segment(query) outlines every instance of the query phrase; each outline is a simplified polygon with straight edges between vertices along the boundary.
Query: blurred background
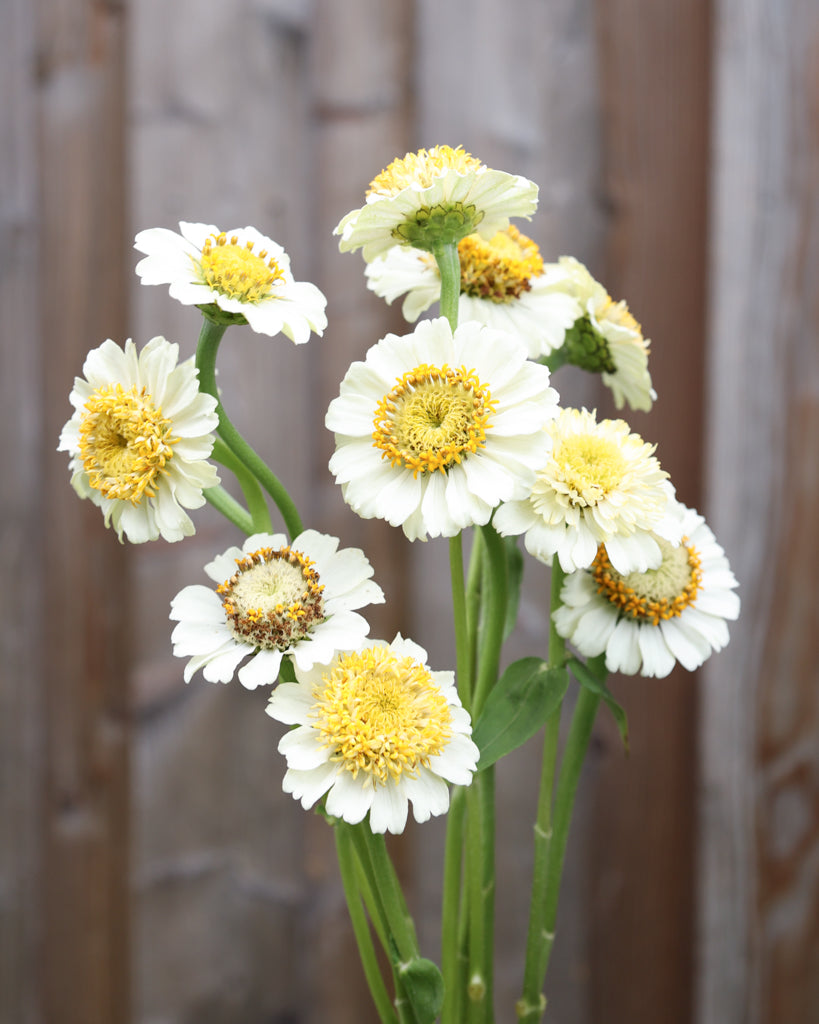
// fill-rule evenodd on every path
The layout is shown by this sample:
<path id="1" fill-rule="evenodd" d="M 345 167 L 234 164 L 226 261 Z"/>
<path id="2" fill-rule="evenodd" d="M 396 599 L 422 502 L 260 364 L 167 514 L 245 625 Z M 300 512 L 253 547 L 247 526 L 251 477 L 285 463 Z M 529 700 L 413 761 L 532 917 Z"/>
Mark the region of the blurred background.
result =
<path id="1" fill-rule="evenodd" d="M 548 260 L 572 253 L 630 307 L 652 341 L 651 372 L 660 398 L 651 413 L 627 416 L 669 470 L 681 499 L 705 512 L 740 581 L 743 612 L 727 649 L 696 675 L 612 680 L 631 722 L 631 756 L 624 757 L 613 723 L 601 712 L 581 784 L 548 989 L 553 1024 L 808 1024 L 819 1021 L 819 680 L 816 665 L 819 472 L 819 7 L 810 0 L 325 0 L 1 0 L 0 52 L 0 244 L 2 532 L 0 536 L 0 1023 L 12 1024 L 360 1024 L 374 1020 L 351 938 L 329 829 L 281 792 L 280 727 L 263 714 L 266 693 L 182 679 L 183 662 L 171 658 L 169 600 L 237 537 L 208 507 L 195 514 L 197 536 L 175 545 L 120 546 L 96 508 L 75 498 L 56 438 L 71 412 L 67 395 L 90 347 L 163 334 L 193 354 L 200 316 L 135 278 L 135 232 L 184 220 L 257 227 L 288 249 L 296 279 L 315 281 L 328 297 L 329 330 L 303 348 L 232 327 L 220 351 L 220 380 L 228 412 L 292 490 L 305 521 L 365 550 L 387 595 L 371 632 L 390 639 L 398 629 L 428 648 L 434 668 L 453 664 L 445 541 L 412 545 L 385 524 L 359 521 L 343 504 L 326 467 L 333 443 L 322 418 L 349 364 L 386 332 L 407 330 L 399 314 L 366 291 L 361 255 L 340 255 L 331 230 L 391 158 L 422 146 L 460 144 L 487 163 L 540 183 L 540 210 L 527 228 Z M 520 984 L 538 757 L 535 741 L 499 766 L 498 1022 L 512 1022 Z M 409 829 L 393 846 L 428 956 L 436 956 L 442 824 Z M 544 650 L 547 573 L 529 561 L 524 605 L 508 658 Z M 554 377 L 565 403 L 614 412 L 595 380 L 567 367 Z"/>

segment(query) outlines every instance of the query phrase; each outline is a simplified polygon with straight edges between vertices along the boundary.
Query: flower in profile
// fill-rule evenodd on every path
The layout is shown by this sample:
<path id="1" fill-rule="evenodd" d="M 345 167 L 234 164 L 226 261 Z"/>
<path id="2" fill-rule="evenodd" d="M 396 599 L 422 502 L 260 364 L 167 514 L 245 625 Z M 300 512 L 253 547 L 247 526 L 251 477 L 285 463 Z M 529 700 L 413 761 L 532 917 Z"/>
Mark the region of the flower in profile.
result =
<path id="1" fill-rule="evenodd" d="M 360 248 L 367 263 L 394 245 L 407 245 L 430 251 L 439 244 L 456 242 L 475 231 L 488 238 L 507 225 L 510 217 L 530 217 L 537 205 L 537 186 L 526 178 L 489 168 L 463 149 L 444 145 L 420 150 L 396 159 L 372 181 L 367 191 L 365 206 L 347 213 L 333 232 L 341 236 L 340 251 L 354 251 Z"/>
<path id="2" fill-rule="evenodd" d="M 369 350 L 364 362 L 353 363 L 341 384 L 340 394 L 329 406 L 325 425 L 336 434 L 336 449 L 329 464 L 347 502 L 362 518 L 382 518 L 402 528 L 409 539 L 454 535 L 471 524 L 486 524 L 498 502 L 526 496 L 534 481 L 536 468 L 544 463 L 550 439 L 542 428 L 557 413 L 557 394 L 549 385 L 549 372 L 544 366 L 528 361 L 525 346 L 510 335 L 470 321 L 459 326 L 453 334 L 445 317 L 420 323 L 409 336 L 388 335 Z"/>
<path id="3" fill-rule="evenodd" d="M 281 683 L 270 698 L 266 713 L 282 723 L 298 726 L 283 736 L 278 748 L 288 761 L 282 787 L 308 809 L 326 793 L 326 813 L 355 825 L 369 813 L 370 828 L 376 833 L 404 831 L 410 802 L 416 822 L 447 812 L 449 801 L 448 783 L 469 786 L 480 753 L 472 740 L 470 717 L 460 703 L 452 671 L 434 672 L 427 665 L 427 651 L 399 635 L 390 644 L 372 639 L 358 649 L 337 654 L 332 661 L 304 670 L 296 668 L 297 683 Z"/>
<path id="4" fill-rule="evenodd" d="M 203 490 L 219 484 L 216 468 L 208 462 L 218 421 L 215 398 L 200 392 L 193 358 L 178 364 L 178 345 L 156 336 L 138 354 L 132 340 L 126 341 L 124 350 L 110 339 L 89 353 L 83 367 L 84 378 L 77 377 L 69 399 L 76 410 L 61 432 L 58 449 L 69 452 L 72 485 L 81 498 L 88 498 L 102 509 L 106 526 L 112 525 L 119 536 L 137 544 L 162 537 L 172 543 L 195 533 L 193 523 L 184 509 L 195 509 L 205 504 Z"/>
<path id="5" fill-rule="evenodd" d="M 673 492 L 651 446 L 631 431 L 625 420 L 596 420 L 595 413 L 566 407 L 546 428 L 554 444 L 537 471 L 535 483 L 527 497 L 505 503 L 496 512 L 492 523 L 501 535 L 525 535 L 525 548 L 538 559 L 548 563 L 556 553 L 563 571 L 570 572 L 591 565 L 599 545 L 605 543 L 610 560 L 620 572 L 644 571 L 660 564 L 662 554 L 655 533 L 672 542 L 679 542 L 679 524 L 666 514 Z"/>
<path id="6" fill-rule="evenodd" d="M 229 682 L 245 657 L 248 661 L 238 672 L 240 682 L 248 689 L 275 684 L 283 657 L 291 657 L 299 668 L 308 669 L 316 662 L 328 662 L 336 651 L 360 644 L 369 631 L 368 622 L 354 610 L 372 603 L 384 603 L 382 590 L 371 579 L 372 567 L 360 549 L 338 549 L 338 539 L 307 529 L 289 544 L 283 534 L 255 534 L 246 539 L 241 549 L 233 546 L 205 566 L 205 572 L 219 586 L 190 585 L 172 600 L 170 618 L 178 623 L 172 634 L 175 656 L 190 658 L 183 675 L 187 683 L 201 667 L 205 679 L 212 682 Z"/>
<path id="7" fill-rule="evenodd" d="M 537 245 L 511 224 L 488 240 L 475 233 L 458 242 L 461 272 L 459 321 L 474 320 L 516 335 L 527 344 L 530 359 L 546 355 L 563 344 L 566 332 L 583 314 L 577 298 L 553 288 L 554 271 L 546 271 Z M 403 316 L 411 322 L 440 298 L 441 278 L 435 261 L 429 253 L 414 248 L 394 246 L 367 265 L 365 272 L 370 288 L 389 303 L 404 293 Z"/>
<path id="8" fill-rule="evenodd" d="M 614 569 L 602 545 L 590 567 L 566 577 L 561 596 L 563 604 L 553 613 L 558 634 L 570 640 L 583 656 L 594 657 L 604 654 L 608 671 L 657 677 L 667 676 L 677 661 L 691 672 L 729 642 L 727 621 L 738 618 L 740 603 L 734 588 L 738 585 L 723 551 L 701 515 L 675 502 L 683 536 L 680 544 L 674 546 L 660 536 L 656 538 L 663 556 L 660 566 L 645 571 L 623 574 Z"/>
<path id="9" fill-rule="evenodd" d="M 603 286 L 595 280 L 584 265 L 574 258 L 564 256 L 555 264 L 547 265 L 546 270 L 551 286 L 557 291 L 575 297 L 582 308 L 579 317 L 566 336 L 565 349 L 567 361 L 590 372 L 601 373 L 603 382 L 611 389 L 616 407 L 620 410 L 626 403 L 635 410 L 649 411 L 656 396 L 648 369 L 649 341 L 643 337 L 640 325 L 629 311 L 625 301 L 614 302 Z"/>
<path id="10" fill-rule="evenodd" d="M 180 234 L 164 228 L 146 229 L 137 234 L 134 248 L 147 255 L 137 264 L 136 271 L 145 285 L 170 285 L 169 294 L 183 305 L 195 305 L 212 318 L 232 323 L 248 324 L 255 332 L 272 336 L 282 332 L 296 344 L 308 342 L 311 330 L 320 336 L 327 325 L 325 297 L 313 283 L 295 281 L 291 272 L 289 258 L 281 246 L 252 227 L 239 228 L 224 232 L 209 224 L 180 222 Z"/>

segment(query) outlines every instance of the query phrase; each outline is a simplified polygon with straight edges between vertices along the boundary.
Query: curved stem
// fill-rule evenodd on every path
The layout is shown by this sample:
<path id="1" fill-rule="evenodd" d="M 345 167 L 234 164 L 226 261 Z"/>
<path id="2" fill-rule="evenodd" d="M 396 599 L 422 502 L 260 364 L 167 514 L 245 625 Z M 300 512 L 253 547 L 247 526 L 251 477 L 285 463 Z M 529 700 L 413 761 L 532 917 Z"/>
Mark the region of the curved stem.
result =
<path id="1" fill-rule="evenodd" d="M 269 510 L 261 489 L 257 480 L 244 465 L 232 452 L 221 438 L 217 437 L 213 451 L 213 458 L 235 475 L 244 495 L 252 521 L 252 533 L 269 533 L 273 531 L 272 523 Z"/>
<path id="2" fill-rule="evenodd" d="M 204 316 L 196 356 L 196 365 L 199 371 L 200 390 L 216 398 L 219 421 L 218 433 L 228 447 L 256 478 L 273 499 L 280 511 L 291 539 L 302 532 L 303 526 L 294 502 L 285 488 L 263 460 L 245 440 L 229 419 L 219 398 L 215 373 L 218 348 L 226 329 L 226 325 L 216 324 Z"/>
<path id="3" fill-rule="evenodd" d="M 507 574 L 506 551 L 502 540 L 490 523 L 480 529 L 489 563 L 485 566 L 492 584 L 483 588 L 486 605 L 479 655 L 479 664 L 473 704 L 473 717 L 477 718 L 492 687 L 497 680 L 506 614 L 507 592 Z"/>
<path id="4" fill-rule="evenodd" d="M 203 490 L 204 498 L 225 517 L 244 533 L 248 536 L 254 532 L 254 523 L 250 514 L 220 485 Z"/>

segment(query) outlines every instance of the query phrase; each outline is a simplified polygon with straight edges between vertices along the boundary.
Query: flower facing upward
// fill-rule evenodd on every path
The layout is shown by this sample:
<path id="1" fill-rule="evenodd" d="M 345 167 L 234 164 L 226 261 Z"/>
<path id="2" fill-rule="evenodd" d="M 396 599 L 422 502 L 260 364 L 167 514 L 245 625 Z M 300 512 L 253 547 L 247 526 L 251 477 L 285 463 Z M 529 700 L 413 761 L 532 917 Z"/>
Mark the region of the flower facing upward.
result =
<path id="1" fill-rule="evenodd" d="M 212 314 L 236 323 L 247 323 L 256 332 L 272 336 L 282 332 L 296 344 L 307 343 L 311 330 L 320 335 L 327 325 L 325 297 L 312 283 L 295 281 L 290 270 L 289 258 L 282 247 L 252 227 L 221 232 L 214 225 L 180 222 L 181 234 L 162 228 L 143 230 L 136 236 L 135 249 L 147 255 L 137 264 L 136 271 L 145 285 L 168 284 L 171 296 L 184 305 L 195 305 Z"/>
<path id="2" fill-rule="evenodd" d="M 448 783 L 469 785 L 480 753 L 471 739 L 471 720 L 459 701 L 452 672 L 433 672 L 426 666 L 427 654 L 421 647 L 398 635 L 391 644 L 373 640 L 356 650 L 338 654 L 329 664 L 317 664 L 307 671 L 296 668 L 297 683 L 282 683 L 271 696 L 266 713 L 280 722 L 296 726 L 278 744 L 289 765 L 282 786 L 308 809 L 326 793 L 326 813 L 353 824 L 362 821 L 369 811 L 372 832 L 403 832 L 410 802 L 417 822 L 445 813 L 449 805 Z"/>
<path id="3" fill-rule="evenodd" d="M 412 334 L 402 337 L 388 335 L 369 350 L 364 363 L 354 363 L 342 382 L 340 395 L 329 406 L 325 425 L 336 433 L 336 450 L 329 464 L 348 504 L 363 518 L 379 517 L 402 527 L 409 540 L 430 536 L 452 536 L 471 524 L 486 524 L 499 501 L 523 497 L 533 484 L 535 468 L 543 462 L 550 443 L 543 427 L 557 412 L 557 394 L 549 385 L 548 369 L 528 361 L 526 349 L 514 337 L 473 322 L 462 324 L 453 335 L 446 318 L 421 322 Z"/>
<path id="4" fill-rule="evenodd" d="M 89 353 L 83 368 L 85 379 L 77 377 L 69 399 L 76 410 L 61 432 L 58 450 L 70 452 L 71 483 L 77 493 L 102 508 L 106 526 L 113 524 L 118 536 L 137 544 L 162 537 L 169 542 L 194 534 L 194 525 L 184 509 L 195 509 L 204 504 L 203 490 L 219 484 L 217 472 L 208 462 L 218 421 L 215 398 L 200 393 L 193 358 L 177 365 L 178 346 L 156 336 L 139 353 L 130 339 L 123 350 L 110 339 Z"/>
<path id="5" fill-rule="evenodd" d="M 656 396 L 648 369 L 649 341 L 643 337 L 640 325 L 629 311 L 625 301 L 614 302 L 603 286 L 595 280 L 584 265 L 572 257 L 561 257 L 557 264 L 548 265 L 546 270 L 552 290 L 574 297 L 580 303 L 580 314 L 572 329 L 567 334 L 565 344 L 568 361 L 588 371 L 600 373 L 605 384 L 611 389 L 616 406 L 619 410 L 625 404 L 636 410 L 649 411 Z"/>
<path id="6" fill-rule="evenodd" d="M 582 654 L 592 658 L 604 653 L 608 671 L 662 677 L 668 675 L 678 660 L 688 671 L 697 668 L 715 651 L 721 650 L 728 642 L 727 621 L 739 617 L 739 597 L 733 592 L 737 584 L 724 553 L 702 517 L 695 511 L 675 503 L 675 513 L 681 522 L 682 542 L 675 546 L 657 537 L 663 560 L 657 568 L 623 575 L 612 568 L 605 547 L 601 546 L 590 568 L 567 576 L 561 595 L 562 605 L 553 615 L 558 634 L 569 639 Z"/>
<path id="7" fill-rule="evenodd" d="M 170 618 L 179 622 L 173 632 L 174 655 L 190 658 L 183 675 L 187 683 L 200 667 L 206 681 L 229 682 L 241 660 L 250 659 L 239 671 L 239 680 L 247 689 L 276 682 L 283 656 L 292 657 L 298 667 L 307 669 L 317 661 L 328 661 L 336 651 L 362 642 L 368 631 L 368 623 L 354 609 L 384 601 L 381 589 L 371 580 L 372 568 L 360 549 L 338 549 L 338 539 L 307 529 L 288 545 L 285 535 L 256 534 L 246 539 L 241 550 L 233 546 L 204 567 L 208 576 L 219 584 L 215 590 L 201 585 L 186 586 L 172 601 Z"/>
<path id="8" fill-rule="evenodd" d="M 519 216 L 530 217 L 537 205 L 537 186 L 527 178 L 488 168 L 460 147 L 438 146 L 397 158 L 371 182 L 366 197 L 366 205 L 347 214 L 333 232 L 341 236 L 340 251 L 354 251 L 362 247 L 364 259 L 368 262 L 395 245 L 409 245 L 429 251 L 442 242 L 455 242 L 476 231 L 488 238 L 507 225 L 510 217 Z"/>
<path id="9" fill-rule="evenodd" d="M 605 544 L 612 564 L 623 573 L 657 566 L 662 558 L 659 543 L 649 530 L 673 542 L 679 541 L 679 525 L 666 512 L 672 491 L 653 453 L 654 448 L 629 431 L 628 423 L 619 419 L 597 422 L 593 412 L 566 408 L 546 428 L 554 443 L 551 452 L 538 469 L 534 485 L 526 498 L 504 504 L 496 513 L 493 522 L 501 535 L 525 534 L 525 546 L 532 555 L 548 563 L 556 553 L 564 572 L 589 567 L 600 544 Z"/>
<path id="10" fill-rule="evenodd" d="M 461 271 L 461 289 L 459 303 L 460 321 L 474 320 L 516 335 L 527 344 L 529 358 L 536 358 L 562 346 L 566 332 L 582 314 L 580 304 L 572 295 L 553 289 L 552 272 L 546 273 L 537 245 L 512 225 L 487 240 L 474 233 L 458 243 Z M 370 288 L 389 303 L 406 293 L 402 308 L 403 316 L 411 323 L 434 302 L 440 299 L 441 281 L 437 266 L 431 255 L 418 249 L 394 247 L 367 265 L 365 272 Z"/>

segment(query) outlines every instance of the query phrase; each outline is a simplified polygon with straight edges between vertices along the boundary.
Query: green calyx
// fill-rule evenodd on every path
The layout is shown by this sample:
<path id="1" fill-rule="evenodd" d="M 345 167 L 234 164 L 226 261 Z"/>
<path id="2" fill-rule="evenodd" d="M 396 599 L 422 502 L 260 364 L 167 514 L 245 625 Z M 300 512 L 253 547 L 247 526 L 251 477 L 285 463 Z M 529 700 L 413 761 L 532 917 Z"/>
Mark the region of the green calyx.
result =
<path id="1" fill-rule="evenodd" d="M 248 321 L 242 314 L 229 312 L 222 309 L 215 303 L 201 304 L 197 306 L 205 318 L 212 323 L 220 325 L 247 325 Z"/>
<path id="2" fill-rule="evenodd" d="M 566 361 L 587 371 L 595 373 L 615 373 L 616 367 L 612 359 L 607 341 L 593 326 L 586 315 L 577 320 L 566 333 L 563 347 L 567 357 Z"/>
<path id="3" fill-rule="evenodd" d="M 483 213 L 477 210 L 475 206 L 454 203 L 449 205 L 439 204 L 431 208 L 423 207 L 418 210 L 411 219 L 399 224 L 392 232 L 394 237 L 400 241 L 422 250 L 431 251 L 443 245 L 456 243 L 475 231 L 483 218 Z"/>

